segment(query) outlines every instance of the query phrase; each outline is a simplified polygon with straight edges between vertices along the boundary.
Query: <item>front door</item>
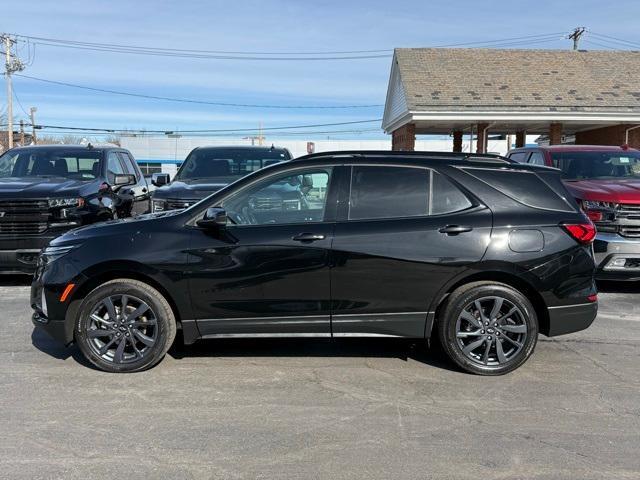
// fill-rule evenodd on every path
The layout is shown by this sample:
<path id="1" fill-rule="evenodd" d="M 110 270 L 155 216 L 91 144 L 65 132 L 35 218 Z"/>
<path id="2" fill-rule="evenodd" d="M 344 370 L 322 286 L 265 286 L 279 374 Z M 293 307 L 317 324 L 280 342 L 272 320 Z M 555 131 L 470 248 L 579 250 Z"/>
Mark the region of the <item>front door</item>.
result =
<path id="1" fill-rule="evenodd" d="M 194 229 L 189 252 L 189 283 L 193 309 L 201 333 L 204 337 L 256 335 L 330 336 L 330 248 L 334 229 L 335 201 L 330 189 L 332 168 L 314 167 L 286 173 L 274 174 L 248 186 L 224 199 L 221 206 L 226 210 L 229 219 L 228 226 L 218 230 Z"/>
<path id="2" fill-rule="evenodd" d="M 352 166 L 350 178 L 350 193 L 335 228 L 333 246 L 333 264 L 331 286 L 333 306 L 332 329 L 334 336 L 361 335 L 423 337 L 430 303 L 445 282 L 483 257 L 491 235 L 491 212 L 462 193 L 447 177 L 428 168 L 390 166 Z"/>

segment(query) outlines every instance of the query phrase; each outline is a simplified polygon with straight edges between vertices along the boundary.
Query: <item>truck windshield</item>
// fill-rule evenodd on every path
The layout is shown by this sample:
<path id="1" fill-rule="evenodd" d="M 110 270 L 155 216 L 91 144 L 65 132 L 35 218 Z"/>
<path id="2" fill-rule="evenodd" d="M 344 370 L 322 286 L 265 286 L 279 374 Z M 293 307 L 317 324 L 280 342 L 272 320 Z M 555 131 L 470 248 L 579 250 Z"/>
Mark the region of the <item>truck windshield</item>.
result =
<path id="1" fill-rule="evenodd" d="M 640 179 L 640 152 L 632 151 L 575 151 L 573 152 L 554 152 L 550 154 L 554 165 L 562 170 L 562 177 L 566 180 L 599 179 Z"/>
<path id="2" fill-rule="evenodd" d="M 66 150 L 58 148 L 52 149 L 42 148 L 11 150 L 0 156 L 0 178 L 15 177 L 59 177 L 80 180 L 93 180 L 100 174 L 100 160 L 102 155 L 100 151 L 75 149 Z"/>
<path id="3" fill-rule="evenodd" d="M 269 165 L 292 158 L 286 149 L 271 149 L 263 148 L 259 149 L 243 148 L 200 148 L 191 152 L 176 175 L 175 180 L 213 179 L 228 183 Z"/>

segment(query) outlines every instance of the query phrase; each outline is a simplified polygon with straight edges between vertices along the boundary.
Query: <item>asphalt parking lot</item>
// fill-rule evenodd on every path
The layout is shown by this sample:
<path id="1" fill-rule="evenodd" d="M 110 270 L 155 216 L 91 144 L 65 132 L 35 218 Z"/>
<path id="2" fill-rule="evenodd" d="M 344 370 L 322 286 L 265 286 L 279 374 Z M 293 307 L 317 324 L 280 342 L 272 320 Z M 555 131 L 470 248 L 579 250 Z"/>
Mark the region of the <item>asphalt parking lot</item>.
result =
<path id="1" fill-rule="evenodd" d="M 602 285 L 600 315 L 590 330 L 555 339 L 540 338 L 534 357 L 518 371 L 504 377 L 486 378 L 459 373 L 437 355 L 412 342 L 367 340 L 333 342 L 316 340 L 211 341 L 176 349 L 152 371 L 126 375 L 105 374 L 85 366 L 76 348 L 64 349 L 31 327 L 27 280 L 16 278 L 0 279 L 1 328 L 0 333 L 0 477 L 10 479 L 162 478 L 181 479 L 238 478 L 554 478 L 640 478 L 640 286 Z"/>

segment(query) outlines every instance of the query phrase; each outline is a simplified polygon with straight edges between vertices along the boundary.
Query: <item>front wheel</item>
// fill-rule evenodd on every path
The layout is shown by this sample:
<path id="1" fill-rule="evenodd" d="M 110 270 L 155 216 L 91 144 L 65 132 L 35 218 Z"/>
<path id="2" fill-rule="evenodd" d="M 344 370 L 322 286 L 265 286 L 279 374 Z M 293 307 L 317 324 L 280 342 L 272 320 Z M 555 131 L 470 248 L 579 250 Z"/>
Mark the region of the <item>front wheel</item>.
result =
<path id="1" fill-rule="evenodd" d="M 443 313 L 438 320 L 438 330 L 439 338 L 445 351 L 452 361 L 467 372 L 485 375 L 501 375 L 514 370 L 524 363 L 532 354 L 537 343 L 538 325 L 536 313 L 530 301 L 519 291 L 507 285 L 493 282 L 476 282 L 457 289 L 449 297 Z"/>
<path id="2" fill-rule="evenodd" d="M 154 288 L 140 281 L 128 279 L 117 279 L 105 283 L 89 293 L 80 307 L 75 329 L 75 339 L 85 357 L 99 369 L 110 372 L 129 372 L 140 371 L 151 367 L 162 359 L 175 339 L 176 331 L 176 322 L 171 307 L 163 296 Z"/>

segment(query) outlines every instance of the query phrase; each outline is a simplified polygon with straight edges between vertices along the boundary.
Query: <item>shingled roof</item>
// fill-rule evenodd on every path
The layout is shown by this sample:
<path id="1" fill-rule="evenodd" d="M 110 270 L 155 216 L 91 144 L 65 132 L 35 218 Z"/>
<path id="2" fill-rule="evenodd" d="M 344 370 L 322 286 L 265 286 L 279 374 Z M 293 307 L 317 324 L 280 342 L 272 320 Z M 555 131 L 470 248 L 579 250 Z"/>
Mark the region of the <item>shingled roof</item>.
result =
<path id="1" fill-rule="evenodd" d="M 640 51 L 587 51 L 553 50 L 401 48 L 395 50 L 383 125 L 386 129 L 393 121 L 410 112 L 480 112 L 577 113 L 640 114 Z"/>

